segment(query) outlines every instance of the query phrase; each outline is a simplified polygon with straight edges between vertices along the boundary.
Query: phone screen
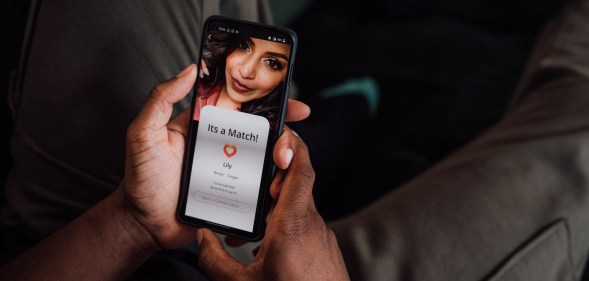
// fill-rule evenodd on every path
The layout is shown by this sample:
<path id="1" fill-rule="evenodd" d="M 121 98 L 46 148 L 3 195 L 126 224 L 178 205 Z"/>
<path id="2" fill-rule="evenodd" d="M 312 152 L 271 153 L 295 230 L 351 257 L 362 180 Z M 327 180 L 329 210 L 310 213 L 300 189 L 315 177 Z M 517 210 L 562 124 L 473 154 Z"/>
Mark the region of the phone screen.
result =
<path id="1" fill-rule="evenodd" d="M 178 213 L 180 220 L 193 225 L 208 227 L 216 231 L 250 240 L 261 239 L 269 199 L 268 190 L 275 168 L 272 156 L 274 145 L 282 130 L 289 83 L 293 65 L 296 37 L 291 30 L 214 16 L 209 18 L 205 24 L 199 63 L 199 74 L 194 90 L 191 121 L 184 163 Z"/>

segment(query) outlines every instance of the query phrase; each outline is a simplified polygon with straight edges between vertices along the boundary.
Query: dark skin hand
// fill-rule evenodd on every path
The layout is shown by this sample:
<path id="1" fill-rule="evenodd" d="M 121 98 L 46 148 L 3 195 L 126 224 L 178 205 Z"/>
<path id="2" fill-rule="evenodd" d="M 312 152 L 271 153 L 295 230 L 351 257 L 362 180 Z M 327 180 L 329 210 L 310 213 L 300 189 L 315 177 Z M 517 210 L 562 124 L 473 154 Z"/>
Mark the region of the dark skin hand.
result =
<path id="1" fill-rule="evenodd" d="M 34 246 L 24 253 L 0 268 L 0 280 L 123 280 L 153 254 L 163 248 L 175 248 L 195 240 L 194 229 L 181 224 L 175 217 L 175 211 L 178 198 L 182 158 L 190 113 L 186 111 L 171 120 L 173 104 L 184 98 L 189 92 L 195 81 L 197 73 L 195 65 L 191 65 L 177 76 L 154 87 L 140 112 L 127 131 L 127 143 L 125 176 L 119 188 L 71 222 Z M 294 121 L 306 118 L 309 114 L 309 107 L 297 101 L 289 101 L 287 120 Z M 285 163 L 284 155 L 278 155 L 277 162 Z M 287 149 L 283 146 L 275 146 L 280 151 Z"/>
<path id="2" fill-rule="evenodd" d="M 201 247 L 198 262 L 200 268 L 214 280 L 350 280 L 334 233 L 329 229 L 315 208 L 312 192 L 315 175 L 311 165 L 307 148 L 301 139 L 291 130 L 286 128 L 278 142 L 274 151 L 274 158 L 280 170 L 273 182 L 270 191 L 275 203 L 268 216 L 265 237 L 252 263 L 247 265 L 240 263 L 224 250 L 222 243 L 214 233 L 206 229 L 198 229 L 197 240 Z M 234 244 L 240 243 L 231 239 L 227 242 Z"/>

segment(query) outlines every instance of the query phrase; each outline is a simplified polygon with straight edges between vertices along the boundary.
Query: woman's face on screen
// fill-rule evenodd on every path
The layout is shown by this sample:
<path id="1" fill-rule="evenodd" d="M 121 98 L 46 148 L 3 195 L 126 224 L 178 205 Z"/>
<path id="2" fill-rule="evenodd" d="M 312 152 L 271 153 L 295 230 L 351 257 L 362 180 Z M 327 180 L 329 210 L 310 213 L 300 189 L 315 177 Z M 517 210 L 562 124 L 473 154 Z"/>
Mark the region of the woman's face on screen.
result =
<path id="1" fill-rule="evenodd" d="M 239 43 L 237 47 L 227 58 L 225 72 L 227 93 L 232 100 L 242 103 L 266 96 L 271 92 L 284 80 L 286 75 L 290 52 L 290 45 L 253 38 L 245 38 L 247 39 Z"/>

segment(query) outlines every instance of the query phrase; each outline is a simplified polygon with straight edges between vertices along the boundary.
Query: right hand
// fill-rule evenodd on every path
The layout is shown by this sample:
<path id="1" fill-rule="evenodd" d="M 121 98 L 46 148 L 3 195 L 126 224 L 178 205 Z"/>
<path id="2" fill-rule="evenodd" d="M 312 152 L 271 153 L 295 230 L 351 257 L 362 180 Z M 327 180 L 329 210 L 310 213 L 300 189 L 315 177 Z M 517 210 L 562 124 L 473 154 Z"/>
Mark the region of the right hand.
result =
<path id="1" fill-rule="evenodd" d="M 310 162 L 307 147 L 300 138 L 289 129 L 285 127 L 285 131 L 276 144 L 274 152 L 274 159 L 280 169 L 271 187 L 271 196 L 278 201 L 268 215 L 266 234 L 254 261 L 247 266 L 240 263 L 224 250 L 222 243 L 214 233 L 205 229 L 199 229 L 197 233 L 197 239 L 201 247 L 198 260 L 200 268 L 214 280 L 350 280 L 334 233 L 328 228 L 315 207 L 312 195 L 312 189 L 314 181 L 314 172 Z"/>

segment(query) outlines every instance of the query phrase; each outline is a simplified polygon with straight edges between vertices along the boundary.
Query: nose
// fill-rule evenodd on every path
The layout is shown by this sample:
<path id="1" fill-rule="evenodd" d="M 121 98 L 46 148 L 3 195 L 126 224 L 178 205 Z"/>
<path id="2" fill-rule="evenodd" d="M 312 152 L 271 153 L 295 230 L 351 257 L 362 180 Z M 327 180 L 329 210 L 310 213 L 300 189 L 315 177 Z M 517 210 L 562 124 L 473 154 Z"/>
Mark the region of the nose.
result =
<path id="1" fill-rule="evenodd" d="M 256 68 L 255 59 L 254 59 L 250 57 L 250 58 L 245 59 L 239 67 L 239 72 L 242 78 L 247 79 L 253 79 L 255 78 Z"/>

